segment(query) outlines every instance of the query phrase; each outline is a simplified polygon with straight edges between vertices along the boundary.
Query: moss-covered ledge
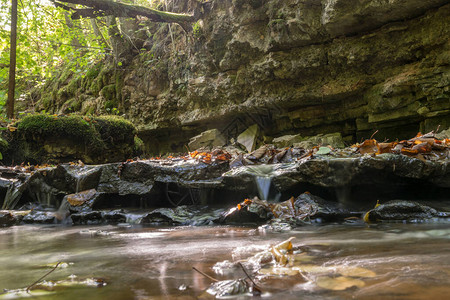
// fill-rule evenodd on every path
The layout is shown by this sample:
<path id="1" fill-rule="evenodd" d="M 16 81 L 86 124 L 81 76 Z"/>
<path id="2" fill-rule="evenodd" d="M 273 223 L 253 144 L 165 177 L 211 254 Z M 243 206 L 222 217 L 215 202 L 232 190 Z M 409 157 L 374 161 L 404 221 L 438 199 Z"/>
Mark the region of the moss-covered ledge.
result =
<path id="1" fill-rule="evenodd" d="M 6 139 L 10 142 L 4 161 L 14 163 L 28 162 L 41 164 L 46 163 L 55 163 L 81 160 L 86 163 L 102 163 L 123 161 L 135 155 L 135 142 L 136 128 L 132 123 L 118 116 L 103 116 L 97 117 L 73 115 L 61 115 L 38 114 L 29 115 L 18 121 L 13 126 L 16 130 L 7 134 Z"/>

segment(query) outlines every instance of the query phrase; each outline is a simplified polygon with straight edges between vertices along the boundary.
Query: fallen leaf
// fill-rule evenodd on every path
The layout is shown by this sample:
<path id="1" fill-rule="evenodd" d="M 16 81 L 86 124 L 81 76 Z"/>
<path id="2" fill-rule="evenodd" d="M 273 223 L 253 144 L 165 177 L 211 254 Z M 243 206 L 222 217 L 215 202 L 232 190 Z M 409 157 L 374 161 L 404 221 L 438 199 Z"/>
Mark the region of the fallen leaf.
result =
<path id="1" fill-rule="evenodd" d="M 369 140 L 365 140 L 362 144 L 358 146 L 359 152 L 364 155 L 365 154 L 374 154 L 378 152 L 379 151 L 377 142 L 375 139 L 371 139 Z"/>
<path id="2" fill-rule="evenodd" d="M 428 153 L 432 151 L 432 145 L 427 142 L 422 142 L 422 143 L 414 145 L 412 148 L 413 151 L 417 151 L 419 153 Z"/>
<path id="3" fill-rule="evenodd" d="M 326 155 L 330 153 L 331 151 L 332 150 L 328 147 L 320 147 L 316 153 L 314 154 L 319 155 Z"/>

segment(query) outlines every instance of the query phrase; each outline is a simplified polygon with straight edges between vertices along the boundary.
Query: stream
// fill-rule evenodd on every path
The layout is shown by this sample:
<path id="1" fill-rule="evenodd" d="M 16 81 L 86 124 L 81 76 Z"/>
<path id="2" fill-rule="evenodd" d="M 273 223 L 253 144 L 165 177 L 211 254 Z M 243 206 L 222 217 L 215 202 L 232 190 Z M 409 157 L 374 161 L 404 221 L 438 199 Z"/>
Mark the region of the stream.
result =
<path id="1" fill-rule="evenodd" d="M 273 299 L 445 299 L 450 292 L 450 226 L 448 222 L 413 224 L 393 223 L 376 225 L 352 224 L 307 225 L 288 232 L 273 232 L 254 227 L 214 226 L 147 227 L 142 225 L 65 226 L 61 225 L 34 225 L 16 226 L 0 229 L 0 288 L 9 290 L 25 288 L 47 273 L 58 262 L 65 262 L 43 280 L 48 281 L 95 279 L 98 285 L 81 284 L 56 287 L 49 292 L 32 299 L 215 299 L 205 292 L 211 284 L 211 280 L 193 270 L 194 267 L 219 280 L 245 278 L 243 271 L 237 268 L 231 272 L 215 273 L 212 267 L 218 262 L 243 260 L 270 246 L 292 237 L 293 246 L 299 246 L 311 258 L 305 263 L 310 266 L 335 268 L 360 267 L 374 272 L 374 276 L 359 279 L 363 284 L 342 290 L 327 289 L 318 285 L 314 275 L 276 276 L 256 278 L 263 291 L 262 298 Z M 14 299 L 14 294 L 0 295 L 0 299 Z M 237 299 L 251 299 L 254 297 L 240 295 Z"/>

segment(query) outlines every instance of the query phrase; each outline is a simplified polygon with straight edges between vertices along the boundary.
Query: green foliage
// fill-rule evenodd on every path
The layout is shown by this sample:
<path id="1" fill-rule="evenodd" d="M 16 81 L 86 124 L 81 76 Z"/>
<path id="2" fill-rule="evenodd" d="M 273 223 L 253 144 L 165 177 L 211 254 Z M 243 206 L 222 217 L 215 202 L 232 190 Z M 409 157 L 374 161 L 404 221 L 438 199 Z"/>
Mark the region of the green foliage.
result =
<path id="1" fill-rule="evenodd" d="M 18 3 L 17 53 L 16 84 L 19 95 L 41 82 L 47 81 L 56 75 L 54 70 L 64 64 L 70 65 L 61 76 L 61 79 L 67 80 L 74 74 L 82 77 L 87 76 L 95 77 L 97 69 L 87 72 L 91 66 L 104 57 L 104 46 L 94 34 L 89 19 L 71 20 L 66 11 L 56 7 L 47 0 L 23 0 Z M 10 31 L 10 0 L 0 0 L 0 110 L 4 101 L 8 80 Z"/>
<path id="2" fill-rule="evenodd" d="M 198 20 L 195 24 L 194 22 L 193 29 L 193 33 L 194 37 L 198 38 L 201 37 L 202 33 L 202 29 L 201 25 L 199 21 Z"/>

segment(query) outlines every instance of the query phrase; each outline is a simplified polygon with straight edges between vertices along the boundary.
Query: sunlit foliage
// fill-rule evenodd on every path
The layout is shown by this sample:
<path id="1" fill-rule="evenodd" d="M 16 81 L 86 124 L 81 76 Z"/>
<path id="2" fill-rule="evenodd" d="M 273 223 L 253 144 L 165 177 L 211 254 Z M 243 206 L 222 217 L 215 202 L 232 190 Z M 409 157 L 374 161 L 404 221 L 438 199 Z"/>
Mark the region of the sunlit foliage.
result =
<path id="1" fill-rule="evenodd" d="M 86 19 L 72 21 L 69 14 L 65 11 L 55 7 L 48 0 L 19 0 L 18 5 L 17 67 L 16 76 L 17 88 L 16 97 L 28 88 L 37 84 L 52 76 L 61 64 L 70 63 L 74 72 L 83 75 L 86 71 L 87 67 L 104 56 L 106 47 L 93 32 L 90 20 Z M 10 17 L 11 4 L 10 0 L 0 0 L 0 107 L 5 104 L 8 78 L 10 33 Z M 107 31 L 103 26 L 99 26 L 101 30 Z"/>

